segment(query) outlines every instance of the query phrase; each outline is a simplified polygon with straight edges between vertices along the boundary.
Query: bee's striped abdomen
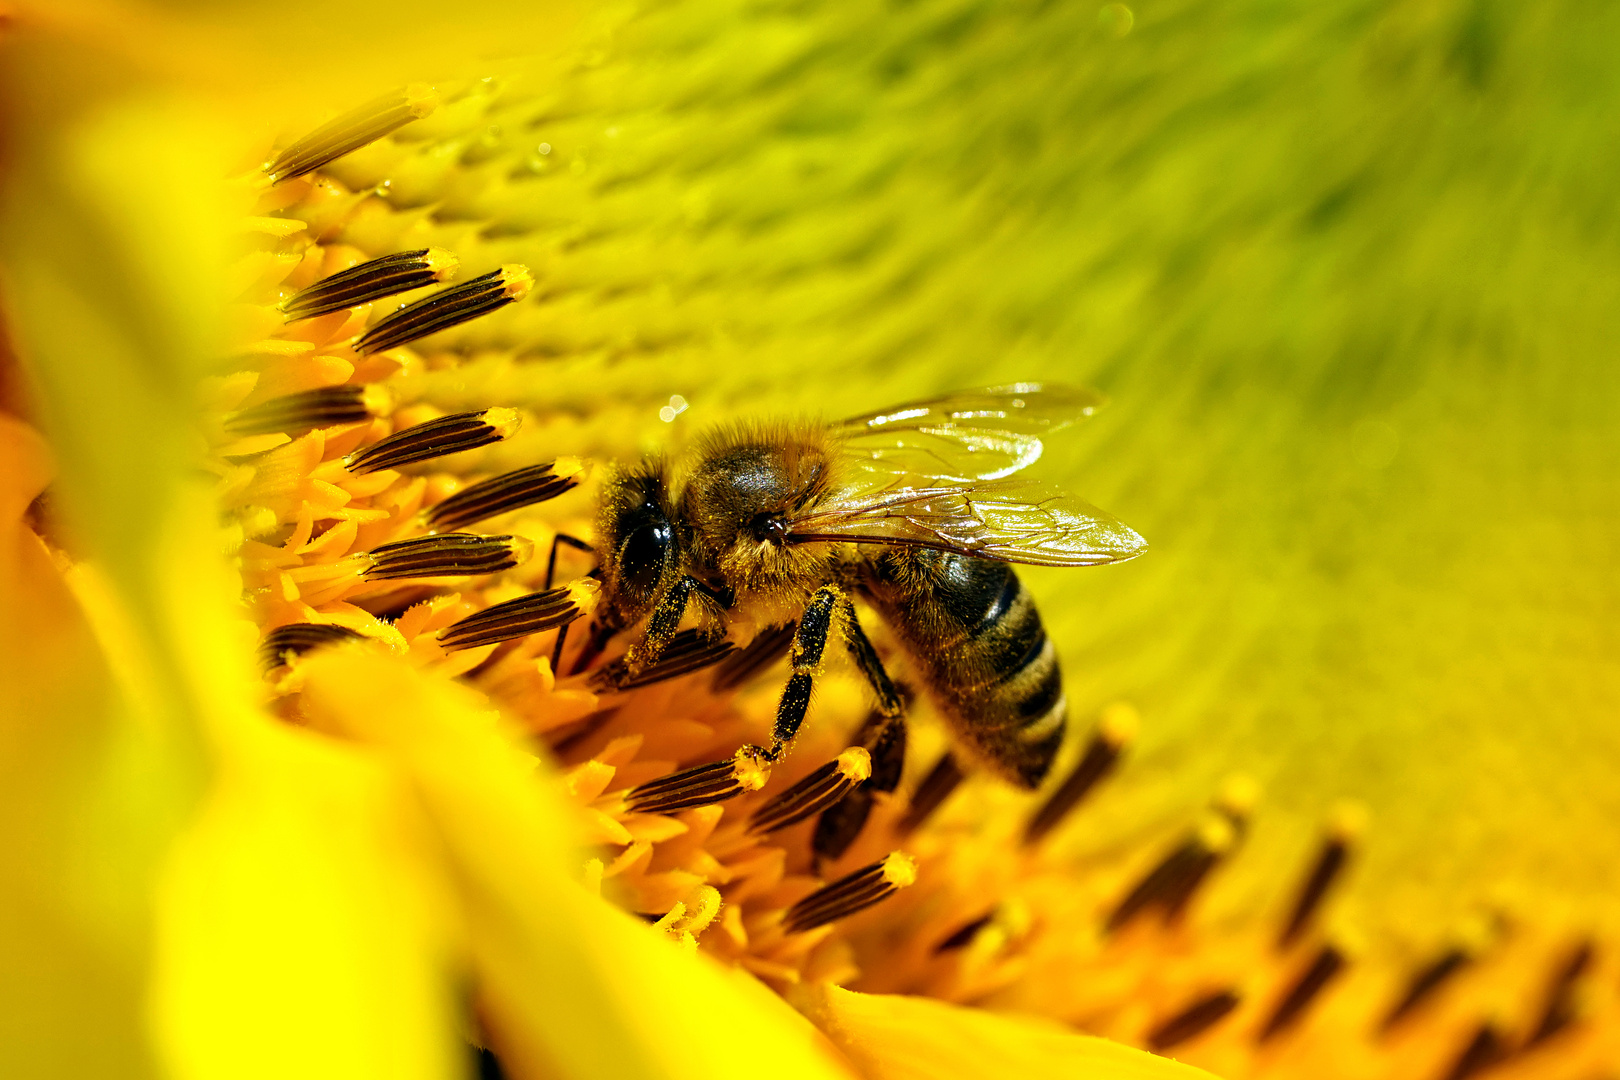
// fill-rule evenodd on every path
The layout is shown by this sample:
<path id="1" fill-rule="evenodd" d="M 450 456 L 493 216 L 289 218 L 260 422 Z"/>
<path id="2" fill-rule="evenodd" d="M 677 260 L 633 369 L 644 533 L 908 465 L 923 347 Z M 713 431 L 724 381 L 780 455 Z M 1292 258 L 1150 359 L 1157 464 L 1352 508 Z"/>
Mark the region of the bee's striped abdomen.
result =
<path id="1" fill-rule="evenodd" d="M 1058 660 L 1031 597 L 1009 564 L 928 550 L 889 550 L 868 562 L 867 591 L 925 673 L 959 743 L 999 775 L 1028 788 L 1037 785 L 1048 769 L 1063 737 L 1066 709 Z"/>

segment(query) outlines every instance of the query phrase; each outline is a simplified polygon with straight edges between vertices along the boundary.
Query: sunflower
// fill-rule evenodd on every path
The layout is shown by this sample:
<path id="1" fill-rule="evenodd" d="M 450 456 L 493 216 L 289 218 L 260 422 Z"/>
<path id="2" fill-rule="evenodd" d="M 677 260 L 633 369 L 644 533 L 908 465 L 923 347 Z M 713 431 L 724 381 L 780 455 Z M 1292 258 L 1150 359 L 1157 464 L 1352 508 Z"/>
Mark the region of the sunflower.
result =
<path id="1" fill-rule="evenodd" d="M 1599 30 L 1574 17 L 1469 4 L 1274 12 L 1257 6 L 736 6 L 698 0 L 584 14 L 501 5 L 182 10 L 138 5 L 18 5 L 5 25 L 6 453 L 6 859 L 7 1062 L 17 1074 L 445 1076 L 479 1063 L 515 1076 L 1196 1075 L 1167 1053 L 1227 1076 L 1592 1076 L 1617 1067 L 1614 746 L 1615 378 L 1599 353 L 1614 334 L 1612 211 L 1593 164 L 1614 90 Z M 593 654 L 592 506 L 605 471 L 725 419 L 784 411 L 839 416 L 949 388 L 1033 379 L 1098 385 L 1114 403 L 1042 464 L 1147 534 L 1154 550 L 1128 566 L 1026 575 L 1069 666 L 1071 742 L 1037 794 L 966 774 L 920 699 L 902 757 L 854 680 L 826 679 L 791 755 L 767 771 L 727 762 L 766 730 L 785 677 L 782 633 L 717 643 L 692 634 L 647 672 Z"/>

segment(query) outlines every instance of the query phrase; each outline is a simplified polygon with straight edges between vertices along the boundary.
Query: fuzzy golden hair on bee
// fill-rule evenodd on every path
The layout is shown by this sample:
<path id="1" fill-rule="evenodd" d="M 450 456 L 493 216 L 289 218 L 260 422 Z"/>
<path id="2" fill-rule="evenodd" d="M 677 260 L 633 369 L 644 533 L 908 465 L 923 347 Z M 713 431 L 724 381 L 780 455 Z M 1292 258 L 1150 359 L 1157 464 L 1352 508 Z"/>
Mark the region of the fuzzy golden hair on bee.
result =
<path id="1" fill-rule="evenodd" d="M 778 587 L 812 589 L 825 577 L 826 547 L 796 547 L 785 542 L 795 518 L 824 499 L 837 478 L 836 443 L 824 426 L 807 423 L 753 421 L 722 426 L 706 433 L 687 459 L 692 464 L 680 479 L 677 510 L 687 561 L 697 573 L 712 575 L 744 593 Z"/>

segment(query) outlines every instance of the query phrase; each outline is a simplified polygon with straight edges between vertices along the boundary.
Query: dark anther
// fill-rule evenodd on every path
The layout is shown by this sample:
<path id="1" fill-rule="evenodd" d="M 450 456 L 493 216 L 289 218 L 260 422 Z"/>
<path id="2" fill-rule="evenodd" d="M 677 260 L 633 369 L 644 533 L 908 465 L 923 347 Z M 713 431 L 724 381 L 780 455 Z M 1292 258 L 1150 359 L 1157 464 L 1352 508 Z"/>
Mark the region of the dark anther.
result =
<path id="1" fill-rule="evenodd" d="M 264 169 L 273 183 L 307 174 L 398 129 L 411 121 L 431 114 L 439 105 L 439 95 L 430 87 L 414 83 L 403 90 L 385 95 L 336 118 L 283 149 Z"/>
<path id="2" fill-rule="evenodd" d="M 823 812 L 812 835 L 812 852 L 816 865 L 841 857 L 855 841 L 866 824 L 878 793 L 891 793 L 897 789 L 903 769 L 908 730 L 903 721 L 878 709 L 870 712 L 855 740 L 871 753 L 871 775 L 860 783 L 842 799 Z"/>
<path id="3" fill-rule="evenodd" d="M 360 640 L 362 635 L 346 627 L 332 624 L 293 623 L 278 627 L 268 632 L 261 645 L 261 659 L 268 671 L 288 663 L 289 658 L 302 655 L 318 647 L 343 641 Z"/>
<path id="4" fill-rule="evenodd" d="M 1595 946 L 1588 940 L 1575 946 L 1559 966 L 1548 984 L 1540 1019 L 1528 1041 L 1528 1045 L 1535 1045 L 1565 1029 L 1576 1018 L 1578 1006 L 1578 986 L 1581 978 L 1591 965 L 1595 957 Z"/>
<path id="5" fill-rule="evenodd" d="M 785 913 L 783 924 L 785 931 L 790 934 L 805 932 L 849 916 L 868 908 L 914 882 L 916 877 L 916 862 L 903 852 L 893 852 L 883 860 L 856 871 L 810 894 L 796 903 Z"/>
<path id="6" fill-rule="evenodd" d="M 727 640 L 714 638 L 706 631 L 694 628 L 677 633 L 652 664 L 633 674 L 626 659 L 621 657 L 605 665 L 592 676 L 591 683 L 597 690 L 624 691 L 665 681 L 720 663 L 735 651 L 735 646 Z"/>
<path id="7" fill-rule="evenodd" d="M 1202 1034 L 1235 1010 L 1240 1003 L 1240 998 L 1234 990 L 1224 989 L 1203 996 L 1155 1028 L 1148 1036 L 1149 1046 L 1156 1052 L 1162 1052 Z"/>
<path id="8" fill-rule="evenodd" d="M 1444 1080 L 1467 1080 L 1506 1058 L 1511 1050 L 1502 1035 L 1492 1023 L 1486 1022 L 1481 1024 L 1449 1069 L 1443 1074 Z"/>
<path id="9" fill-rule="evenodd" d="M 935 764 L 915 790 L 905 814 L 897 824 L 896 829 L 901 836 L 913 831 L 926 821 L 953 792 L 965 776 L 951 752 L 947 751 Z"/>
<path id="10" fill-rule="evenodd" d="M 1312 868 L 1302 883 L 1277 944 L 1279 949 L 1287 947 L 1297 940 L 1321 905 L 1333 884 L 1342 874 L 1348 861 L 1352 844 L 1365 826 L 1365 812 L 1360 806 L 1347 804 L 1337 809 Z"/>
<path id="11" fill-rule="evenodd" d="M 1268 1041 L 1297 1023 L 1307 1008 L 1339 973 L 1345 965 L 1345 956 L 1331 945 L 1326 945 L 1318 952 L 1309 965 L 1283 995 L 1259 1034 L 1259 1042 Z"/>
<path id="12" fill-rule="evenodd" d="M 558 628 L 580 617 L 582 613 L 577 590 L 566 586 L 531 594 L 498 604 L 457 621 L 439 632 L 439 644 L 451 651 L 497 643 Z"/>
<path id="13" fill-rule="evenodd" d="M 769 800 L 754 813 L 750 820 L 749 830 L 760 834 L 777 831 L 802 821 L 834 804 L 871 775 L 872 757 L 863 747 L 852 747 Z"/>
<path id="14" fill-rule="evenodd" d="M 740 753 L 732 758 L 695 767 L 640 785 L 626 796 L 627 809 L 640 813 L 668 814 L 725 801 L 747 792 L 759 790 L 768 779 L 770 773 L 746 755 Z"/>
<path id="15" fill-rule="evenodd" d="M 490 517 L 553 499 L 578 486 L 581 469 L 577 459 L 565 459 L 561 461 L 514 470 L 471 485 L 445 499 L 428 510 L 425 515 L 428 526 L 436 531 L 460 529 Z"/>
<path id="16" fill-rule="evenodd" d="M 718 693 L 730 690 L 740 685 L 751 676 L 785 655 L 796 631 L 796 623 L 791 623 L 767 628 L 741 649 L 729 656 L 715 671 L 711 685 L 713 690 Z"/>
<path id="17" fill-rule="evenodd" d="M 272 398 L 234 414 L 225 421 L 225 431 L 231 435 L 246 436 L 281 432 L 295 437 L 316 428 L 369 420 L 386 406 L 386 392 L 378 388 L 355 385 L 342 385 L 323 388 Z"/>
<path id="18" fill-rule="evenodd" d="M 440 248 L 425 248 L 372 259 L 322 279 L 284 301 L 280 307 L 289 321 L 310 318 L 346 309 L 450 279 L 459 265 L 453 253 Z"/>
<path id="19" fill-rule="evenodd" d="M 1408 1016 L 1431 997 L 1473 958 L 1469 953 L 1460 948 L 1454 947 L 1447 950 L 1434 960 L 1414 973 L 1401 997 L 1385 1016 L 1380 1025 L 1380 1032 L 1387 1032 Z"/>
<path id="20" fill-rule="evenodd" d="M 526 267 L 513 264 L 438 292 L 405 306 L 383 318 L 364 333 L 354 344 L 355 350 L 363 355 L 397 347 L 490 313 L 527 295 L 533 285 L 532 276 Z"/>
<path id="21" fill-rule="evenodd" d="M 938 943 L 932 951 L 937 955 L 963 948 L 970 944 L 980 931 L 993 921 L 993 913 L 987 913 L 982 916 L 967 922 Z"/>
<path id="22" fill-rule="evenodd" d="M 1053 793 L 1030 820 L 1024 834 L 1024 844 L 1036 844 L 1055 827 L 1112 771 L 1119 759 L 1123 748 L 1134 735 L 1134 711 L 1127 720 L 1122 712 L 1106 716 L 1093 736 L 1075 769 Z"/>
<path id="23" fill-rule="evenodd" d="M 384 544 L 365 553 L 371 564 L 361 574 L 367 580 L 396 580 L 454 576 L 470 576 L 496 573 L 524 563 L 532 555 L 533 543 L 526 538 L 507 535 L 490 536 L 462 533 L 443 533 Z"/>
<path id="24" fill-rule="evenodd" d="M 362 474 L 411 464 L 488 445 L 510 437 L 520 425 L 519 415 L 512 409 L 494 408 L 481 412 L 452 414 L 406 428 L 345 457 L 345 466 L 349 471 Z"/>

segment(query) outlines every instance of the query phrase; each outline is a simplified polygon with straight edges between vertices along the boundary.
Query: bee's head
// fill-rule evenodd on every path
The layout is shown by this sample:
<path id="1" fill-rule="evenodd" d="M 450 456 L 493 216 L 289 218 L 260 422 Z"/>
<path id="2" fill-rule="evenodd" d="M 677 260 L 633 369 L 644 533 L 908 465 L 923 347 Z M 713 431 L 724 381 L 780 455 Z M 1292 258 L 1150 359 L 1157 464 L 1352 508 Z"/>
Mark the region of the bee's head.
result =
<path id="1" fill-rule="evenodd" d="M 667 581 L 676 571 L 679 556 L 662 461 L 652 460 L 630 470 L 610 476 L 604 486 L 598 532 L 606 594 L 622 619 L 630 623 L 649 611 Z"/>
<path id="2" fill-rule="evenodd" d="M 824 495 L 831 475 L 827 439 L 816 427 L 780 424 L 724 426 L 708 434 L 698 447 L 680 493 L 677 511 L 685 557 L 700 575 L 740 591 L 819 580 L 825 553 L 797 548 L 788 542 L 793 519 Z"/>

